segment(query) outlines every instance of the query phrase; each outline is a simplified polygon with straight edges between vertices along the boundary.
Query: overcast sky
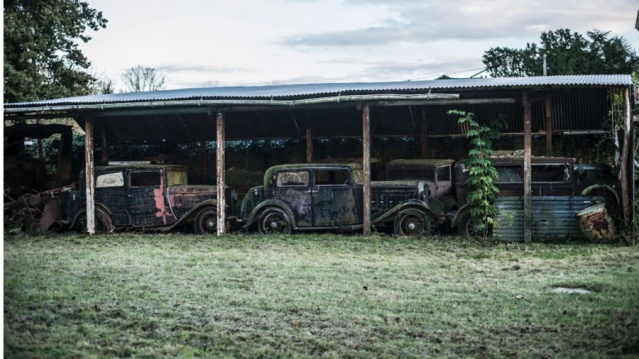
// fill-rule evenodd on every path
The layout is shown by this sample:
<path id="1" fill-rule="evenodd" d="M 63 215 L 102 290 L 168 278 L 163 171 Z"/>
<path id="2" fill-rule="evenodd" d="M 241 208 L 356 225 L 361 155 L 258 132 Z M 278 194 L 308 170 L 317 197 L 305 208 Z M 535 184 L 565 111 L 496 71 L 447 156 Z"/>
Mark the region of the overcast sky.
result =
<path id="1" fill-rule="evenodd" d="M 639 32 L 634 28 L 639 6 L 638 0 L 304 0 L 87 0 L 91 7 L 101 11 L 108 22 L 106 29 L 86 33 L 94 38 L 80 47 L 92 63 L 92 73 L 114 80 L 117 92 L 122 90 L 121 76 L 127 69 L 137 65 L 156 68 L 167 76 L 166 89 L 195 87 L 327 82 L 428 80 L 444 75 L 466 77 L 483 70 L 482 57 L 485 50 L 499 46 L 522 48 L 529 42 L 538 43 L 542 31 L 568 28 L 584 35 L 591 30 L 611 31 L 610 36 L 623 36 L 636 51 L 639 47 Z"/>

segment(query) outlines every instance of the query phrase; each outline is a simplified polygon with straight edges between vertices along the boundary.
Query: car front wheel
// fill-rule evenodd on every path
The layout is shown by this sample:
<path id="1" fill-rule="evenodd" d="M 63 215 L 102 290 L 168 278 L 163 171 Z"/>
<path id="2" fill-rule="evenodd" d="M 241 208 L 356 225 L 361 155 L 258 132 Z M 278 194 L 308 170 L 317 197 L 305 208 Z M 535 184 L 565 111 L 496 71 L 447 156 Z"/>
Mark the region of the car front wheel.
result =
<path id="1" fill-rule="evenodd" d="M 428 235 L 430 231 L 430 223 L 429 219 L 425 213 L 416 209 L 408 209 L 400 212 L 397 216 L 394 223 L 394 233 L 400 236 L 419 237 Z"/>

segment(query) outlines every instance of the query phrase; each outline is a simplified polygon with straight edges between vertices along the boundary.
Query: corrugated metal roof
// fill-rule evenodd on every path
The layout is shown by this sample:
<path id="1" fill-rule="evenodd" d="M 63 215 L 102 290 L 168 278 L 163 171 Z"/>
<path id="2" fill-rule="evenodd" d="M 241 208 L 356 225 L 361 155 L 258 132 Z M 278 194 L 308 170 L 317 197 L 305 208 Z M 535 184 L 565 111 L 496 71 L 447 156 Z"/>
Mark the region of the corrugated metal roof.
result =
<path id="1" fill-rule="evenodd" d="M 598 87 L 611 87 L 632 86 L 632 80 L 630 75 L 572 75 L 564 76 L 505 78 L 463 79 L 455 79 L 420 81 L 380 82 L 326 83 L 259 86 L 217 87 L 181 89 L 146 92 L 123 93 L 74 97 L 46 100 L 34 102 L 12 103 L 5 104 L 5 108 L 9 109 L 13 108 L 45 106 L 143 102 L 147 101 L 171 101 L 209 99 L 283 99 L 326 96 L 332 95 L 389 93 L 393 92 L 406 93 L 425 93 L 429 91 L 438 92 L 455 90 L 508 89 L 546 87 L 579 87 L 583 86 Z"/>

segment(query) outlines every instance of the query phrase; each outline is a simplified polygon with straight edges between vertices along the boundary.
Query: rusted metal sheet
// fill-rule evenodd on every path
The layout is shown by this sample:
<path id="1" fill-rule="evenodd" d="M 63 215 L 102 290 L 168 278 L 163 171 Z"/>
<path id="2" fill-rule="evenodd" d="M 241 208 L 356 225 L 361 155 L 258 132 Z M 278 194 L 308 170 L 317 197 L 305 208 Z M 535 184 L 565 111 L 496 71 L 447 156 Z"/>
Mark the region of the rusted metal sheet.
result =
<path id="1" fill-rule="evenodd" d="M 560 241 L 572 238 L 581 238 L 582 234 L 576 216 L 579 212 L 603 199 L 598 197 L 584 196 L 533 196 L 531 212 L 531 240 L 547 240 Z M 526 242 L 523 236 L 524 228 L 524 202 L 522 197 L 518 196 L 514 197 L 505 196 L 497 198 L 496 205 L 500 212 L 497 220 L 500 225 L 493 230 L 493 238 L 503 241 Z"/>

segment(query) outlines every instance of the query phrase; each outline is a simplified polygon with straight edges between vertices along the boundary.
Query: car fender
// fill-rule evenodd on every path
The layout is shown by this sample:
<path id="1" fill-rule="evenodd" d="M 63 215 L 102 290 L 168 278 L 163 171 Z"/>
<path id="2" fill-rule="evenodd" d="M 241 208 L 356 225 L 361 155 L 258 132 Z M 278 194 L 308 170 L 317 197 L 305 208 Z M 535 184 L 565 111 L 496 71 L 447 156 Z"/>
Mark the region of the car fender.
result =
<path id="1" fill-rule="evenodd" d="M 289 217 L 291 221 L 292 229 L 297 229 L 295 217 L 292 210 L 289 205 L 285 202 L 281 200 L 277 199 L 269 199 L 271 200 L 266 200 L 258 204 L 252 211 L 243 227 L 245 229 L 254 224 L 261 213 L 263 211 L 267 208 L 272 207 L 276 207 L 281 209 L 286 212 Z"/>
<path id="2" fill-rule="evenodd" d="M 69 224 L 68 228 L 72 228 L 76 225 L 78 220 L 82 214 L 86 212 L 86 205 L 85 205 L 76 212 L 73 217 L 70 224 Z M 104 204 L 100 202 L 94 204 L 96 213 L 99 210 L 112 217 L 112 211 Z"/>
<path id="3" fill-rule="evenodd" d="M 416 209 L 421 211 L 425 213 L 430 217 L 436 219 L 438 218 L 438 214 L 434 213 L 424 202 L 416 199 L 409 199 L 397 205 L 385 212 L 380 216 L 376 218 L 372 221 L 372 224 L 376 224 L 387 221 L 394 220 L 394 217 L 400 212 L 406 209 Z"/>
<path id="4" fill-rule="evenodd" d="M 211 207 L 217 210 L 217 199 L 210 199 L 198 203 L 189 210 L 185 215 L 180 218 L 175 222 L 168 227 L 158 228 L 158 230 L 163 231 L 168 231 L 172 229 L 189 220 L 194 219 L 197 214 L 204 208 L 208 208 Z"/>
<path id="5" fill-rule="evenodd" d="M 471 208 L 469 204 L 467 203 L 463 205 L 462 205 L 456 213 L 451 223 L 451 227 L 454 228 L 458 226 L 462 218 L 469 212 Z"/>
<path id="6" fill-rule="evenodd" d="M 601 190 L 605 192 L 605 193 L 609 193 L 613 195 L 615 202 L 611 205 L 615 208 L 618 208 L 621 202 L 617 193 L 611 186 L 604 184 L 593 184 L 584 189 L 581 193 L 582 196 L 586 196 L 590 195 L 590 193 L 597 190 Z"/>

